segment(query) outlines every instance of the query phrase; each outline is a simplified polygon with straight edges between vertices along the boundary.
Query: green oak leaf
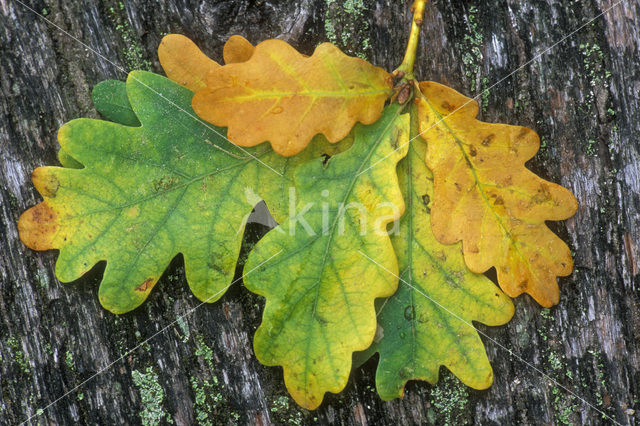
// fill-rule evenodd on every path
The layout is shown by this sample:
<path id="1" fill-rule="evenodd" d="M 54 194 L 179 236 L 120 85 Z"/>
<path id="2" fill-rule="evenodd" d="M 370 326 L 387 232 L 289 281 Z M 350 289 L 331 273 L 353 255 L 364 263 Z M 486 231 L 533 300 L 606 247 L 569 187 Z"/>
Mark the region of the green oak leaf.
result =
<path id="1" fill-rule="evenodd" d="M 43 202 L 25 212 L 19 220 L 20 237 L 25 244 L 37 250 L 60 249 L 60 254 L 56 264 L 56 275 L 63 283 L 77 279 L 102 260 L 108 261 L 98 293 L 102 306 L 115 313 L 128 312 L 144 301 L 170 261 L 179 253 L 183 253 L 187 279 L 193 292 L 200 300 L 212 302 L 221 297 L 233 278 L 246 219 L 257 201 L 265 199 L 277 219 L 287 217 L 288 189 L 295 166 L 322 153 L 333 154 L 349 143 L 330 145 L 319 138 L 310 150 L 297 158 L 286 159 L 274 153 L 266 144 L 248 149 L 236 147 L 225 139 L 225 131 L 200 120 L 191 109 L 192 92 L 161 76 L 135 70 L 128 77 L 124 92 L 122 83 L 110 82 L 99 86 L 94 97 L 101 114 L 128 125 L 93 119 L 78 119 L 65 124 L 58 133 L 61 149 L 61 163 L 67 167 L 42 167 L 35 170 L 33 176 L 35 186 L 44 198 Z M 128 104 L 136 115 L 135 123 Z M 123 100 L 125 90 L 129 103 Z"/>
<path id="2" fill-rule="evenodd" d="M 420 379 L 436 384 L 440 366 L 444 365 L 464 383 L 472 388 L 483 389 L 492 385 L 493 373 L 482 342 L 471 321 L 478 321 L 488 325 L 506 324 L 512 317 L 514 310 L 511 300 L 485 276 L 469 271 L 464 262 L 460 244 L 444 245 L 438 242 L 431 231 L 430 208 L 433 191 L 433 177 L 425 162 L 426 143 L 419 137 L 412 142 L 407 155 L 398 165 L 398 174 L 407 209 L 400 222 L 400 232 L 392 236 L 392 243 L 398 257 L 400 280 L 398 291 L 392 296 L 377 303 L 379 329 L 371 348 L 357 356 L 361 361 L 378 352 L 380 356 L 376 377 L 376 386 L 381 399 L 388 400 L 403 396 L 405 383 L 409 380 Z M 380 255 L 369 255 L 372 262 L 379 263 Z"/>
<path id="3" fill-rule="evenodd" d="M 387 224 L 399 218 L 404 208 L 396 171 L 396 164 L 408 151 L 409 115 L 402 113 L 402 107 L 396 104 L 385 109 L 379 121 L 369 126 L 356 125 L 355 140 L 351 148 L 331 158 L 326 164 L 319 158 L 297 168 L 295 181 L 299 196 L 297 214 L 269 232 L 252 250 L 245 266 L 245 284 L 249 290 L 266 297 L 263 320 L 255 335 L 254 346 L 256 356 L 265 365 L 282 365 L 286 385 L 296 402 L 305 408 L 314 409 L 321 403 L 325 392 L 340 392 L 346 384 L 351 368 L 352 352 L 367 348 L 371 344 L 376 328 L 374 299 L 391 295 L 397 289 L 398 279 L 363 257 L 360 252 L 376 257 L 388 269 L 397 273 L 397 261 L 387 230 Z M 385 157 L 376 167 L 369 168 Z"/>

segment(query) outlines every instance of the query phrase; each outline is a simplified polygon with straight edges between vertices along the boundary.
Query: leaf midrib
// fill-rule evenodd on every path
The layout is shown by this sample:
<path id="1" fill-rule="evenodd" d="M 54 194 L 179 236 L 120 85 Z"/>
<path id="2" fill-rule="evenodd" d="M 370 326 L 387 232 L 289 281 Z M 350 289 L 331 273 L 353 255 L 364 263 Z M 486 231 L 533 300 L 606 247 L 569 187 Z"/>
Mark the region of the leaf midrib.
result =
<path id="1" fill-rule="evenodd" d="M 399 107 L 381 133 L 379 137 L 369 150 L 356 171 L 352 176 L 351 182 L 342 200 L 342 206 L 350 197 L 353 189 L 363 167 L 370 159 L 373 154 L 385 137 L 389 131 L 394 125 L 398 116 L 402 113 L 403 109 Z M 341 215 L 337 214 L 334 219 L 323 255 L 319 277 L 312 286 L 316 289 L 313 302 L 313 307 L 311 313 L 311 323 L 312 325 L 316 313 L 319 297 L 320 287 L 320 282 L 327 264 L 328 253 L 334 237 L 337 224 Z M 307 339 L 307 349 L 305 352 L 305 372 L 309 371 L 309 346 L 312 339 Z M 349 304 L 345 304 L 347 308 L 350 320 L 355 329 L 357 329 L 357 324 L 353 319 Z M 345 294 L 343 282 L 338 279 L 343 297 Z M 304 384 L 306 389 L 308 382 L 308 374 L 304 374 Z"/>
<path id="2" fill-rule="evenodd" d="M 342 206 L 350 197 L 353 189 L 363 167 L 370 159 L 374 152 L 382 141 L 384 137 L 394 125 L 397 118 L 402 112 L 404 108 L 398 108 L 392 119 L 389 120 L 389 124 L 385 127 L 383 132 L 381 132 L 380 136 L 369 150 L 358 168 L 352 176 L 352 179 L 342 200 Z M 335 234 L 335 229 L 337 225 L 338 221 L 341 216 L 337 213 L 332 224 L 329 236 L 322 259 L 321 273 L 323 273 L 325 268 L 329 250 Z M 314 316 L 317 305 L 318 298 L 316 293 L 313 310 Z M 319 289 L 319 278 L 314 285 Z M 344 210 L 343 214 L 347 213 Z"/>
<path id="3" fill-rule="evenodd" d="M 360 91 L 352 91 L 350 90 L 346 92 L 336 91 L 325 91 L 321 92 L 315 91 L 279 92 L 260 91 L 261 93 L 256 95 L 234 96 L 229 98 L 225 98 L 223 102 L 233 102 L 240 101 L 244 102 L 256 99 L 270 99 L 274 98 L 278 99 L 286 97 L 292 97 L 297 96 L 321 98 L 351 98 L 365 96 L 381 95 L 383 94 L 387 95 L 391 92 L 387 89 L 376 89 L 378 90 Z M 248 88 L 254 92 L 257 90 Z"/>
<path id="4" fill-rule="evenodd" d="M 344 91 L 315 91 L 310 89 L 307 85 L 308 82 L 300 78 L 299 75 L 290 70 L 288 63 L 280 61 L 272 52 L 267 50 L 266 55 L 287 75 L 305 90 L 297 92 L 272 92 L 261 90 L 266 95 L 259 95 L 251 97 L 236 96 L 232 99 L 256 99 L 277 97 L 298 96 L 332 97 L 347 98 L 365 95 L 384 94 L 390 94 L 390 88 L 365 91 L 360 91 L 350 90 L 345 86 L 343 77 L 327 62 L 328 56 L 313 56 L 302 59 L 305 60 L 310 60 L 318 58 L 330 68 L 336 78 L 337 83 L 342 87 Z M 335 96 L 336 93 L 341 93 L 343 96 Z M 251 88 L 247 88 L 253 92 L 257 91 Z M 367 76 L 367 73 L 362 74 Z M 367 79 L 370 85 L 370 80 Z"/>
<path id="5" fill-rule="evenodd" d="M 392 118 L 389 123 L 380 134 L 375 143 L 371 144 L 371 147 L 361 162 L 360 166 L 351 176 L 351 181 L 342 200 L 343 205 L 351 195 L 353 189 L 362 169 L 391 128 L 393 128 L 397 118 L 402 112 L 404 108 L 399 108 Z M 283 328 L 285 324 L 294 312 L 293 307 L 297 306 L 311 290 L 315 288 L 314 303 L 311 312 L 311 324 L 314 325 L 315 314 L 319 298 L 320 283 L 320 277 L 313 283 L 292 303 L 292 309 L 288 309 L 286 316 L 282 320 L 278 321 L 279 324 L 278 335 Z M 336 228 L 340 215 L 338 214 L 333 221 L 323 256 L 318 277 L 322 276 L 327 264 L 328 252 L 334 237 Z M 307 348 L 304 353 L 305 355 L 305 372 L 309 372 L 309 346 L 312 339 L 307 339 Z M 322 235 L 318 234 L 309 239 L 304 247 L 314 244 Z M 308 374 L 304 374 L 304 384 L 306 390 L 308 383 Z M 286 255 L 279 263 L 291 257 Z M 352 325 L 356 324 L 350 314 Z M 296 249 L 296 253 L 300 251 Z M 336 378 L 334 370 L 334 377 Z"/>

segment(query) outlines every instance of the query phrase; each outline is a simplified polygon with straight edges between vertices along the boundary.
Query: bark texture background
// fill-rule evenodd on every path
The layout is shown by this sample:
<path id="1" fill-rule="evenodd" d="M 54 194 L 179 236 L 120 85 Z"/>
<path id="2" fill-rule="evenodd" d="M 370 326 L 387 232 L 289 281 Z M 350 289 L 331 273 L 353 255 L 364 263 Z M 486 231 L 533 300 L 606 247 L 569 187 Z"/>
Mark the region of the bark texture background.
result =
<path id="1" fill-rule="evenodd" d="M 528 363 L 557 380 L 559 386 L 493 342 L 483 338 L 495 372 L 495 383 L 488 391 L 469 390 L 443 368 L 439 384 L 409 383 L 404 400 L 381 402 L 374 390 L 375 359 L 354 371 L 345 392 L 329 396 L 316 412 L 301 411 L 287 395 L 279 369 L 260 366 L 251 349 L 252 334 L 259 323 L 263 301 L 236 284 L 217 304 L 202 306 L 120 360 L 113 362 L 200 303 L 189 292 L 178 256 L 144 305 L 132 313 L 116 317 L 100 307 L 96 292 L 103 265 L 78 282 L 62 286 L 53 275 L 56 252 L 34 253 L 19 242 L 16 225 L 20 213 L 40 200 L 29 179 L 35 166 L 57 164 L 56 128 L 75 117 L 98 117 L 90 101 L 90 89 L 103 79 L 125 79 L 124 69 L 146 69 L 161 72 L 155 51 L 162 36 L 172 32 L 188 35 L 212 57 L 220 60 L 223 42 L 232 34 L 242 34 L 254 43 L 269 38 L 282 38 L 309 55 L 319 42 L 328 40 L 391 71 L 401 62 L 410 21 L 409 1 L 386 0 L 218 1 L 171 0 L 163 2 L 143 0 L 100 2 L 0 0 L 0 393 L 0 423 L 13 424 L 29 419 L 31 424 L 209 423 L 456 424 L 597 424 L 609 422 L 569 390 L 623 424 L 638 424 L 640 417 L 640 5 L 638 0 L 551 1 L 541 0 L 432 1 L 427 7 L 416 74 L 421 78 L 442 82 L 468 95 L 479 96 L 482 120 L 524 125 L 536 129 L 542 138 L 542 151 L 527 164 L 537 173 L 571 189 L 581 204 L 574 218 L 550 226 L 572 246 L 577 271 L 561 281 L 561 304 L 546 311 L 525 295 L 516 299 L 516 316 L 506 327 L 478 327 Z M 612 9 L 560 43 L 553 45 L 613 5 Z"/>

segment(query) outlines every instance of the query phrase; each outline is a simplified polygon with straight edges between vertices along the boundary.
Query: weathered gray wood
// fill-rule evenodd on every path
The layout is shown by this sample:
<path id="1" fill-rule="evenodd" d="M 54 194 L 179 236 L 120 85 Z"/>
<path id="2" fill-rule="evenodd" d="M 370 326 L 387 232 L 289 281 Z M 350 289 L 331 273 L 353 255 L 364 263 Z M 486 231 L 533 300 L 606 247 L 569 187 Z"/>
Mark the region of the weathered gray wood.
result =
<path id="1" fill-rule="evenodd" d="M 56 163 L 56 129 L 64 122 L 81 116 L 97 117 L 90 101 L 90 90 L 100 80 L 126 77 L 117 68 L 14 0 L 0 0 L 0 251 L 0 423 L 19 423 L 71 390 L 70 394 L 45 410 L 30 423 L 53 424 L 139 423 L 157 417 L 176 423 L 315 423 L 355 424 L 438 423 L 522 424 L 606 423 L 598 413 L 489 340 L 483 338 L 495 370 L 495 383 L 488 391 L 470 391 L 444 370 L 440 384 L 410 383 L 403 401 L 381 402 L 374 391 L 375 360 L 356 370 L 345 392 L 329 396 L 316 412 L 301 411 L 286 395 L 279 369 L 259 366 L 250 348 L 252 335 L 259 322 L 263 302 L 237 285 L 217 304 L 203 306 L 92 379 L 93 375 L 197 305 L 183 278 L 181 259 L 175 261 L 143 307 L 127 315 L 115 316 L 103 310 L 96 299 L 100 267 L 78 282 L 62 286 L 52 275 L 56 253 L 35 253 L 21 245 L 15 226 L 20 213 L 39 200 L 29 178 L 33 167 Z M 516 317 L 505 327 L 481 327 L 489 336 L 623 424 L 637 423 L 640 416 L 640 113 L 640 5 L 638 0 L 626 0 L 546 53 L 546 48 L 616 3 L 612 0 L 573 1 L 489 0 L 481 3 L 437 0 L 427 7 L 416 75 L 448 84 L 466 94 L 477 95 L 490 86 L 490 93 L 481 96 L 483 119 L 535 127 L 543 139 L 543 149 L 529 164 L 534 171 L 572 189 L 581 203 L 576 217 L 551 227 L 570 243 L 575 254 L 576 273 L 561 281 L 562 299 L 558 306 L 546 312 L 526 297 L 516 299 Z M 26 3 L 63 30 L 126 69 L 145 68 L 160 72 L 155 52 L 162 35 L 171 32 L 185 33 L 216 59 L 220 57 L 223 41 L 232 34 L 241 34 L 253 41 L 282 37 L 306 53 L 327 39 L 390 70 L 401 62 L 410 17 L 408 2 L 308 0 L 299 2 L 245 1 L 200 2 L 189 0 L 116 2 L 28 1 Z"/>

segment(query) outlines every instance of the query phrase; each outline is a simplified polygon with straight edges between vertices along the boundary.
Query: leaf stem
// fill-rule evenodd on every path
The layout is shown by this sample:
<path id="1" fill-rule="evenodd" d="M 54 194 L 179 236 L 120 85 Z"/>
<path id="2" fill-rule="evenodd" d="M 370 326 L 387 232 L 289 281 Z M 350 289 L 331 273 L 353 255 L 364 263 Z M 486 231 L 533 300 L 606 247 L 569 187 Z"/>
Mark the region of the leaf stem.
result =
<path id="1" fill-rule="evenodd" d="M 412 23 L 406 50 L 404 58 L 401 64 L 394 72 L 394 76 L 402 77 L 405 80 L 414 80 L 413 71 L 421 26 L 423 22 L 423 17 L 425 5 L 428 0 L 415 0 L 411 8 L 413 15 Z"/>

